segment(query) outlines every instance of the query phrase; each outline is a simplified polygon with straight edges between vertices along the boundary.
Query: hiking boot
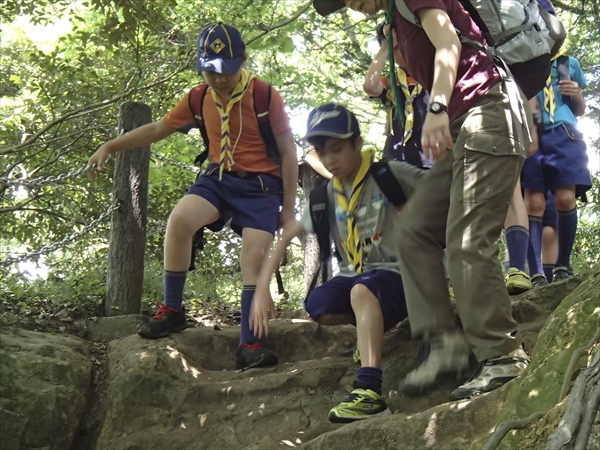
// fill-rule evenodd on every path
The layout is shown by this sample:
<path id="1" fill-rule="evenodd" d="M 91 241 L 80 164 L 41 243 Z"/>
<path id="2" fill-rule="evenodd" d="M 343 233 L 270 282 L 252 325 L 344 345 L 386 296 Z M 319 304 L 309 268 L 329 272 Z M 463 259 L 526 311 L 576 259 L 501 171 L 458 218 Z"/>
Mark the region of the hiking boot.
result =
<path id="1" fill-rule="evenodd" d="M 416 395 L 424 392 L 435 385 L 439 376 L 449 373 L 456 373 L 460 376 L 469 366 L 469 356 L 470 352 L 464 336 L 461 332 L 453 332 L 434 336 L 430 339 L 429 354 L 425 356 L 422 363 L 414 370 L 408 374 L 400 388 L 402 392 L 408 395 Z M 425 354 L 427 347 L 423 345 L 420 350 Z"/>
<path id="2" fill-rule="evenodd" d="M 257 342 L 253 344 L 241 344 L 238 348 L 236 354 L 236 368 L 239 370 L 245 370 L 256 367 L 264 367 L 278 364 L 278 356 L 273 352 L 264 348 L 260 342 Z"/>
<path id="3" fill-rule="evenodd" d="M 567 280 L 573 277 L 573 273 L 572 269 L 566 266 L 558 266 L 553 269 L 553 283 Z"/>
<path id="4" fill-rule="evenodd" d="M 186 316 L 184 306 L 181 311 L 158 302 L 158 310 L 154 316 L 146 323 L 141 325 L 138 329 L 138 334 L 143 337 L 150 339 L 160 338 L 168 336 L 172 332 L 178 332 L 187 328 Z"/>
<path id="5" fill-rule="evenodd" d="M 522 346 L 507 354 L 481 362 L 477 370 L 466 383 L 454 390 L 451 395 L 452 400 L 466 399 L 482 393 L 489 392 L 494 390 L 511 380 L 520 376 L 529 364 L 530 359 Z"/>
<path id="6" fill-rule="evenodd" d="M 514 295 L 522 293 L 533 288 L 533 285 L 528 274 L 514 267 L 510 267 L 507 272 L 505 279 L 507 290 L 510 295 Z"/>
<path id="7" fill-rule="evenodd" d="M 357 342 L 354 350 L 353 351 L 353 355 L 352 353 L 353 360 L 355 363 L 360 365 L 361 361 L 360 352 L 358 346 L 358 342 Z"/>
<path id="8" fill-rule="evenodd" d="M 531 282 L 536 289 L 545 286 L 547 286 L 549 283 L 544 274 L 539 273 L 534 275 L 531 278 Z"/>
<path id="9" fill-rule="evenodd" d="M 355 388 L 346 399 L 337 406 L 331 409 L 329 413 L 329 421 L 335 423 L 347 423 L 360 420 L 383 416 L 391 414 L 391 410 L 388 407 L 383 396 L 378 394 L 370 389 L 365 389 Z"/>

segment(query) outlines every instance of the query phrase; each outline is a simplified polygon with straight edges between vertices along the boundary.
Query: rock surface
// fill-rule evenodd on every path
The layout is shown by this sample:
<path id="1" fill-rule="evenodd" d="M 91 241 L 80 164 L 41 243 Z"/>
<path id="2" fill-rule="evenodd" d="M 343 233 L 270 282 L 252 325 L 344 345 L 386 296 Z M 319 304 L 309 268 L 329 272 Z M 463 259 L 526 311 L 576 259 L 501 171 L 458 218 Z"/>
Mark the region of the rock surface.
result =
<path id="1" fill-rule="evenodd" d="M 276 367 L 235 371 L 234 356 L 238 341 L 239 327 L 192 328 L 160 340 L 145 340 L 131 333 L 140 316 L 87 324 L 90 338 L 109 341 L 105 364 L 87 350 L 101 344 L 70 337 L 5 329 L 0 336 L 0 440 L 2 449 L 66 449 L 131 450 L 244 449 L 261 450 L 299 448 L 308 449 L 480 449 L 486 444 L 499 423 L 527 416 L 542 409 L 546 415 L 523 430 L 509 433 L 501 443 L 501 448 L 545 448 L 551 433 L 555 431 L 567 405 L 558 399 L 567 366 L 575 349 L 589 343 L 598 326 L 600 310 L 600 266 L 570 281 L 534 290 L 513 299 L 513 310 L 533 362 L 522 377 L 493 392 L 467 401 L 449 402 L 449 393 L 461 382 L 453 378 L 442 380 L 434 391 L 419 397 L 405 397 L 397 392 L 399 383 L 414 366 L 419 342 L 411 341 L 408 324 L 401 325 L 386 335 L 383 362 L 385 395 L 394 415 L 347 425 L 330 424 L 327 419 L 327 410 L 344 399 L 350 389 L 357 367 L 351 356 L 355 343 L 355 330 L 352 326 L 324 327 L 309 321 L 285 319 L 274 321 L 266 346 L 279 354 L 280 362 Z M 587 444 L 589 449 L 600 449 L 595 433 Z M 581 368 L 589 363 L 590 356 L 579 361 Z M 597 342 L 591 353 L 599 351 Z M 600 427 L 596 418 L 596 434 Z"/>

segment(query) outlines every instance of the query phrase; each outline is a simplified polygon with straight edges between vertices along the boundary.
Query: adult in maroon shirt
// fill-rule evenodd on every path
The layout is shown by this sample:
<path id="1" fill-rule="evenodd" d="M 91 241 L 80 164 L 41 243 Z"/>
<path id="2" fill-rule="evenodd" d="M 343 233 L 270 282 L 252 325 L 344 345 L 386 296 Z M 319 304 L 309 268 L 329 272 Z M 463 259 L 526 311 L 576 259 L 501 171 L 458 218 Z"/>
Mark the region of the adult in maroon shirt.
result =
<path id="1" fill-rule="evenodd" d="M 511 314 L 511 306 L 498 257 L 498 241 L 515 186 L 530 142 L 529 131 L 530 114 L 526 100 L 514 82 L 504 77 L 483 50 L 461 43 L 456 30 L 471 40 L 485 43 L 482 33 L 458 0 L 405 0 L 406 6 L 419 19 L 421 27 L 403 18 L 395 8 L 392 26 L 409 72 L 430 94 L 430 102 L 422 133 L 422 151 L 432 154 L 436 162 L 417 188 L 397 226 L 397 248 L 413 337 L 423 337 L 430 345 L 430 354 L 417 368 L 406 376 L 401 389 L 408 394 L 421 393 L 434 386 L 440 374 L 451 372 L 463 372 L 468 368 L 469 352 L 473 352 L 479 362 L 478 368 L 467 381 L 452 392 L 452 399 L 461 399 L 489 391 L 522 374 L 529 362 Z M 315 9 L 324 17 L 346 6 L 372 16 L 387 8 L 386 0 L 314 0 Z M 457 328 L 444 274 L 442 259 L 444 246 L 447 250 L 448 269 L 463 330 Z"/>

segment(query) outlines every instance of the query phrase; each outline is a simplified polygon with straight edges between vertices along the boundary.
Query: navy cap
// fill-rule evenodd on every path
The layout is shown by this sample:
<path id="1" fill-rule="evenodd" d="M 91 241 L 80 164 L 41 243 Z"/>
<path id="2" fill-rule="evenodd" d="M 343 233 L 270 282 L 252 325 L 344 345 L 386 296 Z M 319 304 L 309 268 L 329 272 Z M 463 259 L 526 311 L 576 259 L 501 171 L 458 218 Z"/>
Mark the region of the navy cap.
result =
<path id="1" fill-rule="evenodd" d="M 314 109 L 309 113 L 307 125 L 307 132 L 303 139 L 319 136 L 347 139 L 353 136 L 360 136 L 360 128 L 356 116 L 342 105 L 329 103 L 320 106 Z"/>
<path id="2" fill-rule="evenodd" d="M 239 70 L 242 64 L 246 48 L 245 44 L 240 33 L 235 27 L 220 22 L 215 25 L 208 26 L 202 32 L 198 41 L 198 56 L 196 67 L 198 71 L 206 71 L 227 74 L 234 74 Z"/>
<path id="3" fill-rule="evenodd" d="M 333 13 L 342 9 L 346 6 L 345 2 L 341 0 L 314 0 L 313 5 L 316 11 L 322 16 L 327 16 Z"/>

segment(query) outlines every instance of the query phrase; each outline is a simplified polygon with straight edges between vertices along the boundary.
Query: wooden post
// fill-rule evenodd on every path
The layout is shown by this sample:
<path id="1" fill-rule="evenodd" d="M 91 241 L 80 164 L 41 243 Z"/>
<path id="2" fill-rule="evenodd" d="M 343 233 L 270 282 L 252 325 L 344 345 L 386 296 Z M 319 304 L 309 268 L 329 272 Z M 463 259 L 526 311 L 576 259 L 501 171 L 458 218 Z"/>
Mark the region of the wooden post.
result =
<path id="1" fill-rule="evenodd" d="M 113 190 L 113 198 L 120 201 L 120 207 L 112 213 L 109 246 L 107 276 L 106 299 L 104 310 L 105 316 L 136 314 L 140 313 L 143 281 L 148 195 L 148 179 L 150 155 L 150 146 L 119 152 L 115 158 Z M 119 115 L 119 131 L 127 132 L 151 122 L 152 118 L 151 108 L 145 104 L 134 102 L 128 102 L 121 105 Z"/>

